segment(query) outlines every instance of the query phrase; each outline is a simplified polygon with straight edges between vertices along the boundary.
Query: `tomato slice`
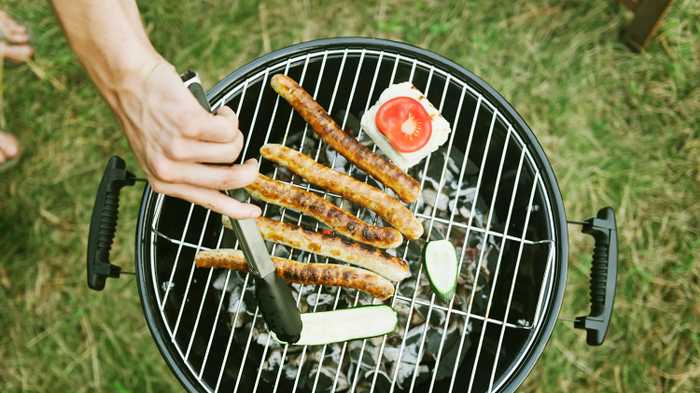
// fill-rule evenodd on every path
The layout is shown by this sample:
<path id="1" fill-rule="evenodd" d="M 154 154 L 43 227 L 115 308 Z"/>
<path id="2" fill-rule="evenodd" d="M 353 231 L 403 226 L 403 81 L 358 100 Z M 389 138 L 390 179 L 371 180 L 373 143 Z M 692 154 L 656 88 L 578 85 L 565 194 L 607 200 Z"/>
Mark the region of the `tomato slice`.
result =
<path id="1" fill-rule="evenodd" d="M 380 107 L 375 117 L 375 123 L 380 132 L 387 138 L 390 143 L 397 151 L 406 153 L 416 151 L 423 147 L 431 137 L 432 131 L 432 124 L 430 116 L 421 104 L 416 100 L 409 97 L 401 96 L 389 100 Z"/>

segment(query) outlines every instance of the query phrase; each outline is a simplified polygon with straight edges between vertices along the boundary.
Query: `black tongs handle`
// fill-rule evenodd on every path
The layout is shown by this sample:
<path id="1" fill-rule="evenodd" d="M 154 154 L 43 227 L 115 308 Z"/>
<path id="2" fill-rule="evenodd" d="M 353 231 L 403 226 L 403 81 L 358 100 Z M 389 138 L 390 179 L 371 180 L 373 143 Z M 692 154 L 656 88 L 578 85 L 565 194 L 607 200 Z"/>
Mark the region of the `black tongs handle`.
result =
<path id="1" fill-rule="evenodd" d="M 595 241 L 592 263 L 590 282 L 591 302 L 591 311 L 589 315 L 577 317 L 574 323 L 575 328 L 587 330 L 587 344 L 594 346 L 601 345 L 605 339 L 611 319 L 616 288 L 618 251 L 616 223 L 614 211 L 610 206 L 600 210 L 596 216 L 585 221 L 582 232 L 593 236 Z"/>

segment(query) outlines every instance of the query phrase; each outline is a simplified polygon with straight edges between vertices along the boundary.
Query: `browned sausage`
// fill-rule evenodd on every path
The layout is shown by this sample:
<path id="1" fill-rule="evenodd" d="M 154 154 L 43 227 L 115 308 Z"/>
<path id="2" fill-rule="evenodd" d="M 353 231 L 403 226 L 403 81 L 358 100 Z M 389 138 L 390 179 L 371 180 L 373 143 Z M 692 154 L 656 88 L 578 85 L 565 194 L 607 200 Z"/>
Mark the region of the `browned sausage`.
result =
<path id="1" fill-rule="evenodd" d="M 300 152 L 278 144 L 266 144 L 259 151 L 264 158 L 286 167 L 310 183 L 318 186 L 327 191 L 341 195 L 348 200 L 373 211 L 410 239 L 416 239 L 422 236 L 424 228 L 407 207 L 397 200 L 384 192 L 364 182 L 359 181 L 348 175 L 331 169 L 315 161 L 310 157 Z"/>
<path id="2" fill-rule="evenodd" d="M 277 257 L 271 257 L 276 269 L 276 274 L 289 283 L 297 283 L 307 285 L 320 285 L 335 286 L 356 289 L 369 294 L 381 300 L 385 300 L 393 295 L 394 289 L 392 283 L 377 274 L 358 268 L 350 266 L 326 263 L 304 263 Z M 225 249 L 199 251 L 195 257 L 195 262 L 198 267 L 205 268 L 224 268 L 238 271 L 247 272 L 248 268 L 244 255 L 241 250 Z"/>
<path id="3" fill-rule="evenodd" d="M 320 104 L 294 80 L 285 75 L 278 74 L 271 77 L 271 86 L 282 97 L 311 125 L 313 130 L 330 146 L 361 169 L 395 191 L 403 201 L 410 203 L 416 200 L 420 191 L 419 183 L 393 163 L 384 157 L 373 152 L 368 148 L 360 143 L 352 136 L 342 130 Z"/>
<path id="4" fill-rule="evenodd" d="M 273 220 L 266 217 L 258 217 L 257 224 L 264 239 L 298 249 L 329 257 L 361 267 L 379 274 L 392 281 L 400 281 L 411 276 L 410 269 L 406 261 L 388 254 L 382 250 L 362 244 L 352 242 L 337 236 L 307 230 L 298 226 Z M 230 218 L 222 216 L 223 225 L 231 229 Z"/>
<path id="5" fill-rule="evenodd" d="M 401 244 L 403 240 L 401 233 L 394 228 L 374 226 L 363 221 L 316 194 L 307 191 L 286 183 L 274 180 L 264 175 L 258 175 L 257 180 L 244 188 L 255 198 L 270 203 L 291 209 L 312 217 L 328 225 L 341 234 L 358 241 L 380 248 L 394 248 Z"/>

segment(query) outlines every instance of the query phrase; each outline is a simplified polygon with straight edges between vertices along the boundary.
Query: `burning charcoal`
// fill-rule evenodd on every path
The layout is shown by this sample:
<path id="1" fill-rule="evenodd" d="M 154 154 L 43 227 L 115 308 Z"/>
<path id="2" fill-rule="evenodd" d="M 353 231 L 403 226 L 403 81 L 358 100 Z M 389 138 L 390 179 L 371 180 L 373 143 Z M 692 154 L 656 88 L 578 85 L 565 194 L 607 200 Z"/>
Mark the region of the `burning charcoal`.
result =
<path id="1" fill-rule="evenodd" d="M 449 200 L 448 196 L 441 192 L 439 194 L 435 191 L 431 189 L 426 189 L 422 192 L 424 200 L 427 204 L 436 208 L 441 211 L 447 209 Z"/>
<path id="2" fill-rule="evenodd" d="M 453 173 L 458 174 L 461 172 L 460 169 L 456 164 L 452 156 L 447 158 L 448 169 Z"/>
<path id="3" fill-rule="evenodd" d="M 324 305 L 332 304 L 334 299 L 333 295 L 327 294 L 321 294 L 319 295 L 315 292 L 307 296 L 306 300 L 307 304 L 311 307 L 323 306 Z"/>
<path id="4" fill-rule="evenodd" d="M 162 283 L 161 288 L 163 291 L 172 290 L 175 286 L 176 285 L 172 282 L 170 281 L 166 281 Z"/>
<path id="5" fill-rule="evenodd" d="M 283 258 L 288 258 L 290 255 L 290 250 L 286 247 L 282 245 L 278 244 L 275 244 L 273 254 L 271 255 Z"/>
<path id="6" fill-rule="evenodd" d="M 316 387 L 315 391 L 324 392 L 330 391 L 333 385 L 333 382 L 335 378 L 335 369 L 330 369 L 326 367 L 322 367 L 318 370 L 318 366 L 314 366 L 311 370 L 312 371 L 308 374 L 309 378 L 307 380 L 307 386 L 310 391 Z"/>
<path id="7" fill-rule="evenodd" d="M 284 374 L 286 378 L 290 380 L 294 380 L 299 370 L 297 367 L 293 367 L 290 365 L 288 365 L 284 367 Z"/>
<path id="8" fill-rule="evenodd" d="M 530 321 L 523 319 L 518 319 L 516 322 L 517 325 L 527 328 L 531 327 L 531 325 Z"/>
<path id="9" fill-rule="evenodd" d="M 451 214 L 452 212 L 456 213 L 456 210 L 458 201 L 454 199 L 450 199 L 448 203 L 448 208 Z"/>
<path id="10" fill-rule="evenodd" d="M 468 186 L 461 189 L 449 192 L 449 197 L 458 197 L 462 202 L 467 204 L 471 206 L 477 194 L 476 187 Z"/>
<path id="11" fill-rule="evenodd" d="M 415 326 L 424 324 L 426 320 L 425 317 L 420 310 L 417 309 L 412 313 L 411 318 L 411 326 Z"/>
<path id="12" fill-rule="evenodd" d="M 255 341 L 258 345 L 265 346 L 269 339 L 270 342 L 274 341 L 269 336 L 269 334 L 264 332 L 259 332 L 261 333 L 255 334 Z"/>
<path id="13" fill-rule="evenodd" d="M 433 308 L 431 313 L 430 314 L 430 324 L 433 326 L 443 326 L 446 319 L 446 315 L 445 311 L 441 310 L 442 309 Z"/>
<path id="14" fill-rule="evenodd" d="M 331 168 L 337 170 L 345 172 L 347 163 L 347 159 L 333 150 L 326 146 L 325 153 L 326 157 Z"/>
<path id="15" fill-rule="evenodd" d="M 280 365 L 282 361 L 282 350 L 280 349 L 276 349 L 272 351 L 271 351 L 265 364 L 267 365 L 266 369 L 271 370 L 276 370 Z M 270 346 L 272 346 L 274 340 L 270 340 Z"/>
<path id="16" fill-rule="evenodd" d="M 228 313 L 234 313 L 238 312 L 241 313 L 246 311 L 246 306 L 245 302 L 240 302 L 241 294 L 241 287 L 239 286 L 231 291 L 229 298 L 229 303 L 227 309 Z"/>
<path id="17" fill-rule="evenodd" d="M 226 271 L 221 271 L 218 275 L 213 284 L 214 288 L 220 291 L 224 290 L 224 285 L 226 285 L 225 292 L 230 292 L 234 286 L 231 279 L 233 275 Z"/>
<path id="18" fill-rule="evenodd" d="M 374 391 L 379 392 L 389 392 L 391 388 L 391 377 L 385 371 L 381 370 L 374 371 L 374 369 L 367 372 L 364 376 L 365 381 L 367 381 L 366 388 L 362 391 L 369 391 L 369 387 L 371 386 L 372 382 L 375 378 L 375 373 L 376 375 L 375 387 Z M 359 391 L 361 390 L 357 389 Z"/>

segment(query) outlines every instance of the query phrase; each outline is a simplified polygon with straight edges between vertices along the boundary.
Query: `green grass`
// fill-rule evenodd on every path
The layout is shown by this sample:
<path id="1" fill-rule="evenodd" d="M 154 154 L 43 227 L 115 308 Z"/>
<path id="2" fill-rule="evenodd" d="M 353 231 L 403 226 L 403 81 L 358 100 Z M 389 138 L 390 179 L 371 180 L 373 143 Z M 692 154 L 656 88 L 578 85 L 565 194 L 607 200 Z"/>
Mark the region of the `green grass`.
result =
<path id="1" fill-rule="evenodd" d="M 696 0 L 676 0 L 658 38 L 644 54 L 633 54 L 617 40 L 620 30 L 632 16 L 612 1 L 525 1 L 496 3 L 488 1 L 437 1 L 327 2 L 305 0 L 186 2 L 151 0 L 140 4 L 148 29 L 157 48 L 180 69 L 192 67 L 202 71 L 208 86 L 261 53 L 311 38 L 344 35 L 368 35 L 403 40 L 446 55 L 486 79 L 514 105 L 538 135 L 555 167 L 570 219 L 586 218 L 605 205 L 617 207 L 620 235 L 620 266 L 615 315 L 607 342 L 601 348 L 587 348 L 582 332 L 573 330 L 568 322 L 560 321 L 543 356 L 524 386 L 523 391 L 678 392 L 698 391 L 700 384 L 700 268 L 697 262 L 700 251 L 700 5 Z M 121 154 L 134 169 L 136 164 L 114 118 L 71 53 L 49 6 L 43 1 L 0 0 L 0 4 L 33 28 L 39 66 L 67 88 L 61 91 L 22 68 L 7 70 L 5 78 L 8 123 L 25 147 L 20 166 L 0 176 L 0 392 L 158 392 L 179 390 L 179 385 L 162 361 L 145 324 L 133 279 L 111 280 L 103 294 L 87 290 L 84 277 L 84 259 L 89 215 L 102 167 L 111 154 Z M 572 227 L 569 277 L 562 317 L 587 314 L 590 240 Z M 123 193 L 120 229 L 112 255 L 115 263 L 128 267 L 133 261 L 132 245 L 139 194 L 134 188 Z"/>

